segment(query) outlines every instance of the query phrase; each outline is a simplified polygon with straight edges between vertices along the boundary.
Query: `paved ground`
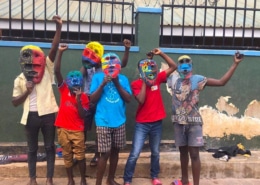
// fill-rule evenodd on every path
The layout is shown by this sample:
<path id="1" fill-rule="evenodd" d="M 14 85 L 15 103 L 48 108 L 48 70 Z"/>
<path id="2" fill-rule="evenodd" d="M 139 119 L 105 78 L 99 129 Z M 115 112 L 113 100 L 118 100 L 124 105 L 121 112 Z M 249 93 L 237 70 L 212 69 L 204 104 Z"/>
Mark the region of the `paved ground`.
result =
<path id="1" fill-rule="evenodd" d="M 253 179 L 249 178 L 243 179 L 226 178 L 222 179 L 201 179 L 200 185 L 260 185 L 260 179 Z M 4 178 L 0 177 L 0 185 L 26 185 L 28 180 L 27 178 Z M 134 178 L 132 184 L 133 185 L 151 185 L 150 180 L 151 179 L 141 178 Z M 66 185 L 67 183 L 67 179 L 65 178 L 54 178 L 54 185 Z M 170 185 L 172 179 L 166 178 L 162 178 L 161 180 L 163 184 L 164 185 Z M 45 185 L 45 178 L 39 178 L 37 179 L 38 185 Z M 95 185 L 95 179 L 93 179 L 87 178 L 88 185 Z M 76 185 L 80 184 L 79 183 L 79 179 L 77 176 L 75 179 Z M 121 178 L 116 180 L 118 181 L 116 182 L 123 184 L 123 182 Z M 105 185 L 105 181 L 104 179 L 103 184 Z"/>

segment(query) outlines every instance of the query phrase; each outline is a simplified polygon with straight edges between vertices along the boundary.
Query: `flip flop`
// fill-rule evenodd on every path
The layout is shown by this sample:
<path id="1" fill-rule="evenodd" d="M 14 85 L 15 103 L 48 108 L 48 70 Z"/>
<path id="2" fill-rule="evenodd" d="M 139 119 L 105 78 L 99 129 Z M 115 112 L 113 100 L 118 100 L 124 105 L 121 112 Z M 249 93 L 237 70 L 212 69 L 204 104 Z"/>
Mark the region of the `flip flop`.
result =
<path id="1" fill-rule="evenodd" d="M 175 180 L 169 185 L 183 185 L 181 180 Z M 189 181 L 188 185 L 192 185 Z"/>
<path id="2" fill-rule="evenodd" d="M 90 162 L 90 166 L 94 167 L 97 166 L 98 160 L 98 158 L 97 157 L 93 157 Z"/>
<path id="3" fill-rule="evenodd" d="M 157 178 L 153 178 L 155 179 L 152 179 L 152 184 L 155 185 L 162 185 L 161 181 Z"/>

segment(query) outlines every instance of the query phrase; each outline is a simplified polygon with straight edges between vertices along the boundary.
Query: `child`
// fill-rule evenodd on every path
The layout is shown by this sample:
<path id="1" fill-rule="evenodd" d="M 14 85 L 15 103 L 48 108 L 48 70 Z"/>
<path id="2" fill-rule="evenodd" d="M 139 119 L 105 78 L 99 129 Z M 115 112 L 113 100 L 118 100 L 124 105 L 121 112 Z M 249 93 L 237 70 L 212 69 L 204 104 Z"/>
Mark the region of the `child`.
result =
<path id="1" fill-rule="evenodd" d="M 82 75 L 80 71 L 73 71 L 69 72 L 67 76 L 65 82 L 60 71 L 62 54 L 69 47 L 65 44 L 60 44 L 57 60 L 54 68 L 59 90 L 61 96 L 60 101 L 60 107 L 55 124 L 57 128 L 58 137 L 58 141 L 62 148 L 63 156 L 66 170 L 68 178 L 68 185 L 74 185 L 75 183 L 73 177 L 73 156 L 77 161 L 81 177 L 80 185 L 86 185 L 85 172 L 86 172 L 85 155 L 84 122 L 84 118 L 85 112 L 88 108 L 89 102 L 88 98 L 86 94 L 82 93 L 81 89 L 83 84 L 83 79 Z"/>
<path id="2" fill-rule="evenodd" d="M 101 63 L 101 59 L 103 55 L 104 51 L 103 45 L 102 45 L 98 42 L 91 42 L 86 45 L 86 47 L 83 51 L 82 56 L 82 62 L 83 66 L 80 69 L 83 75 L 84 79 L 84 92 L 88 95 L 90 95 L 89 90 L 93 75 L 96 73 L 102 72 Z M 90 130 L 91 130 L 93 120 L 96 108 L 95 104 L 91 102 L 90 105 L 90 110 L 86 113 L 85 118 L 85 130 L 86 132 Z M 126 66 L 128 61 L 130 46 L 131 48 L 131 41 L 127 39 L 124 39 L 123 42 L 125 49 L 124 56 L 123 56 L 121 68 L 127 67 Z M 97 140 L 95 140 L 96 144 L 95 153 L 94 157 L 92 158 L 90 162 L 90 166 L 96 166 L 100 155 L 97 151 Z"/>
<path id="3" fill-rule="evenodd" d="M 12 103 L 15 107 L 23 103 L 23 113 L 21 121 L 21 124 L 25 125 L 25 130 L 28 148 L 28 167 L 30 180 L 28 185 L 37 185 L 36 176 L 36 168 L 38 144 L 38 139 L 39 131 L 41 130 L 43 137 L 47 163 L 47 175 L 46 185 L 53 185 L 53 179 L 55 159 L 55 146 L 54 142 L 55 138 L 55 129 L 54 125 L 55 119 L 55 114 L 58 110 L 58 108 L 52 87 L 54 81 L 53 66 L 53 62 L 55 59 L 61 35 L 62 19 L 57 15 L 52 17 L 56 24 L 56 31 L 52 42 L 52 46 L 46 58 L 42 50 L 38 46 L 30 45 L 25 46 L 21 49 L 19 61 L 21 66 L 22 72 L 15 80 L 14 83 Z"/>
<path id="4" fill-rule="evenodd" d="M 121 74 L 119 74 L 121 69 L 121 63 L 119 58 L 116 54 L 112 53 L 108 53 L 102 56 L 102 72 L 96 73 L 93 77 L 90 90 L 91 97 L 91 101 L 97 105 L 95 116 L 96 129 L 98 148 L 98 152 L 100 153 L 100 157 L 97 166 L 96 185 L 102 185 L 102 180 L 106 167 L 108 158 L 110 163 L 108 175 L 106 183 L 108 185 L 119 185 L 115 182 L 114 178 L 117 166 L 119 154 L 119 150 L 124 147 L 126 142 L 125 129 L 125 123 L 126 119 L 125 110 L 125 103 L 130 102 L 131 96 L 131 91 L 129 83 L 127 77 Z"/>
<path id="5" fill-rule="evenodd" d="M 160 158 L 159 147 L 161 139 L 162 125 L 162 121 L 166 116 L 166 114 L 160 90 L 161 83 L 166 83 L 167 78 L 177 67 L 173 60 L 159 49 L 154 49 L 153 51 L 147 54 L 148 59 L 145 59 L 138 62 L 138 67 L 140 74 L 141 78 L 136 80 L 131 83 L 131 87 L 134 95 L 139 104 L 137 109 L 136 118 L 135 131 L 133 137 L 132 148 L 125 167 L 124 176 L 124 185 L 130 185 L 134 172 L 137 160 L 139 156 L 145 141 L 146 137 L 149 136 L 149 144 L 151 151 L 151 166 L 150 173 L 153 185 L 162 185 L 161 181 L 157 178 L 160 170 L 159 159 Z M 154 54 L 162 57 L 167 63 L 169 68 L 159 73 L 156 62 L 152 58 Z"/>
<path id="6" fill-rule="evenodd" d="M 199 185 L 200 174 L 201 166 L 199 152 L 199 148 L 204 145 L 202 127 L 203 123 L 202 118 L 199 112 L 198 104 L 199 100 L 199 94 L 202 89 L 206 86 L 224 86 L 229 80 L 233 74 L 236 69 L 238 65 L 242 60 L 243 56 L 237 52 L 234 56 L 232 65 L 226 73 L 219 79 L 207 78 L 203 76 L 199 75 L 192 75 L 192 67 L 193 63 L 190 57 L 186 55 L 180 56 L 178 60 L 178 74 L 173 74 L 168 80 L 167 84 L 171 88 L 172 92 L 172 121 L 174 125 L 174 130 L 175 144 L 179 147 L 182 177 L 181 180 L 174 180 L 170 185 L 190 185 L 188 177 L 188 171 L 189 155 L 191 159 L 192 174 L 193 176 L 193 185 Z"/>

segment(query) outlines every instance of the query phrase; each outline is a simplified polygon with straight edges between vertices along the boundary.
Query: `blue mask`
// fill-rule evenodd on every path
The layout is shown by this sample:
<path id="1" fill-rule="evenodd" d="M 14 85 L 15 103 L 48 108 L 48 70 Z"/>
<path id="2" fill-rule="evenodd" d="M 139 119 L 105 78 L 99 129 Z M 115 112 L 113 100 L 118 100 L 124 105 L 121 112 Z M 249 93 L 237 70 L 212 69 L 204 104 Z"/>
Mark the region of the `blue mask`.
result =
<path id="1" fill-rule="evenodd" d="M 190 76 L 190 75 L 192 72 L 192 61 L 190 57 L 186 55 L 179 57 L 178 62 L 178 66 L 177 70 L 179 73 L 181 77 L 181 78 L 185 78 L 186 76 Z"/>
<path id="2" fill-rule="evenodd" d="M 78 88 L 82 87 L 83 83 L 83 77 L 80 71 L 71 71 L 67 74 L 66 78 L 66 82 L 70 90 L 74 90 L 74 88 Z"/>

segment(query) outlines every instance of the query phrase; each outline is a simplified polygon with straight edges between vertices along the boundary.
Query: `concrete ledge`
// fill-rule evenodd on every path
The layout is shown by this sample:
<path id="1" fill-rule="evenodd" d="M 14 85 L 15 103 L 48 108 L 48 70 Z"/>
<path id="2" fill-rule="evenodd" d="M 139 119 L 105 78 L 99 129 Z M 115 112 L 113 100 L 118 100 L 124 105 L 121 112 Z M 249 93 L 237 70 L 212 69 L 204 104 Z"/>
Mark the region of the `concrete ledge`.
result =
<path id="1" fill-rule="evenodd" d="M 212 157 L 212 153 L 205 152 L 201 152 L 201 164 L 202 162 L 201 178 L 256 178 L 256 179 L 260 178 L 260 152 L 254 150 L 251 157 L 246 157 L 239 155 L 230 159 L 228 162 L 218 160 Z M 181 178 L 180 169 L 179 152 L 161 152 L 161 160 L 160 158 L 161 169 L 160 178 Z M 28 177 L 28 170 L 27 163 L 12 163 L 10 164 L 0 165 L 0 177 Z M 150 152 L 142 152 L 136 166 L 134 177 L 137 178 L 150 178 Z M 57 158 L 55 168 L 55 177 L 58 178 L 62 177 L 66 177 L 66 171 L 65 173 L 64 163 L 62 158 Z M 116 176 L 121 178 L 123 175 L 125 164 L 129 153 L 120 153 L 120 156 Z M 89 163 L 94 154 L 86 154 L 87 162 L 87 169 L 86 176 L 88 177 L 95 178 L 96 174 L 96 167 L 90 167 Z M 46 177 L 46 162 L 37 162 L 37 177 Z M 74 176 L 79 176 L 79 172 L 77 167 L 75 165 Z M 191 174 L 191 168 L 189 173 Z"/>

